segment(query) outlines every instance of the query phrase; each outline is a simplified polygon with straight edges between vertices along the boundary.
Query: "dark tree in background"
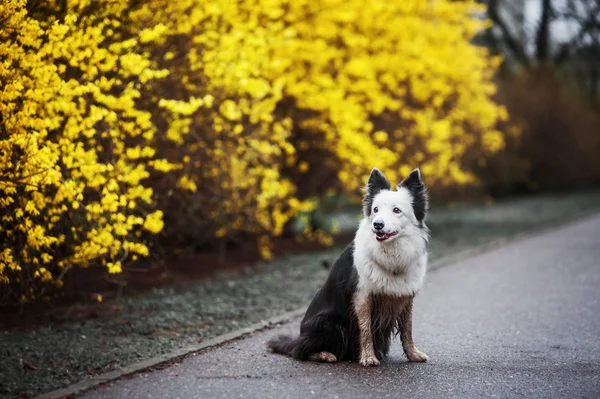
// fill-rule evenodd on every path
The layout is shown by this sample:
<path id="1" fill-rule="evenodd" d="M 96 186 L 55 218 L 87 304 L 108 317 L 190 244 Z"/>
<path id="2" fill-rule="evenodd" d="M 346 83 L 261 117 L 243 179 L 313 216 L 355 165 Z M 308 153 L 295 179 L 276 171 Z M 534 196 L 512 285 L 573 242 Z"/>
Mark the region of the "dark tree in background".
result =
<path id="1" fill-rule="evenodd" d="M 505 55 L 507 62 L 506 69 L 531 71 L 541 66 L 554 67 L 566 76 L 574 80 L 585 95 L 587 100 L 596 110 L 600 110 L 599 97 L 600 75 L 600 0 L 480 0 L 487 8 L 488 16 L 495 25 L 481 36 L 481 40 L 494 51 Z"/>
<path id="2" fill-rule="evenodd" d="M 510 128 L 505 128 L 505 149 L 488 161 L 474 167 L 485 191 L 494 195 L 551 190 L 564 190 L 600 184 L 600 0 L 478 0 L 485 8 L 493 25 L 476 38 L 476 42 L 487 47 L 494 53 L 502 55 L 504 60 L 498 80 L 498 96 L 508 109 L 512 119 L 519 127 L 512 135 Z"/>

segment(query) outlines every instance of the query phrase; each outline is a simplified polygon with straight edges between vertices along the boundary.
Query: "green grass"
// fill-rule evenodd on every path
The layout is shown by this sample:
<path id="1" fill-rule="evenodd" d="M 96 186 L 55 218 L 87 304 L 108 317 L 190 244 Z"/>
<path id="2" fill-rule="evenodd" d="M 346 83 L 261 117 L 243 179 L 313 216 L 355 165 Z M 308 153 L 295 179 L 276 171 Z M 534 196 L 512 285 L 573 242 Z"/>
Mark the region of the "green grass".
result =
<path id="1" fill-rule="evenodd" d="M 77 323 L 56 324 L 24 332 L 7 332 L 0 335 L 0 351 L 3 360 L 0 364 L 0 397 L 27 397 L 59 388 L 83 379 L 89 375 L 102 373 L 133 363 L 243 327 L 307 304 L 328 273 L 322 266 L 322 260 L 334 260 L 341 249 L 333 249 L 316 253 L 289 254 L 269 263 L 260 263 L 238 275 L 218 278 L 178 288 L 161 288 L 141 297 L 123 299 L 117 304 L 105 304 L 120 308 L 109 317 Z M 480 245 L 551 225 L 566 222 L 595 209 L 600 210 L 600 190 L 573 194 L 536 196 L 484 205 L 461 205 L 453 207 L 432 208 L 428 222 L 432 234 L 430 259 L 435 260 Z M 352 229 L 356 223 L 355 214 L 337 216 L 340 226 L 345 230 Z"/>

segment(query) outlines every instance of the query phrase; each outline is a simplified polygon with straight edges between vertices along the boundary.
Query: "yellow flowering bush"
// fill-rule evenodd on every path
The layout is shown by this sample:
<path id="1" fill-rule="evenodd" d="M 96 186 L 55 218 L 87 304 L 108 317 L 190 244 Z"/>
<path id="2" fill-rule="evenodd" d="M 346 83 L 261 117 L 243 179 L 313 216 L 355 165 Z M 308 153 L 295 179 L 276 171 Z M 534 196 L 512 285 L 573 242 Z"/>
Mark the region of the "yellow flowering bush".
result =
<path id="1" fill-rule="evenodd" d="M 101 7 L 93 1 L 71 1 L 66 11 L 51 2 L 46 2 L 44 10 L 27 10 L 25 0 L 0 2 L 0 283 L 19 287 L 23 302 L 33 298 L 35 286 L 50 282 L 60 286 L 65 272 L 73 267 L 104 266 L 109 273 L 120 273 L 122 262 L 138 255 L 147 256 L 150 251 L 143 241 L 143 230 L 156 234 L 162 227 L 162 212 L 153 209 L 153 190 L 144 183 L 158 160 L 151 145 L 156 131 L 149 112 L 138 107 L 137 101 L 153 79 L 166 76 L 167 71 L 153 69 L 145 56 L 134 51 L 139 38 L 121 30 L 122 23 L 116 16 L 123 14 L 128 4 L 111 3 L 110 7 Z M 43 19 L 32 18 L 32 13 L 43 11 Z"/>
<path id="2" fill-rule="evenodd" d="M 497 151 L 503 147 L 502 133 L 497 130 L 497 123 L 507 118 L 506 110 L 490 100 L 496 89 L 491 80 L 500 60 L 489 57 L 487 49 L 469 44 L 474 35 L 487 26 L 486 22 L 469 16 L 484 11 L 473 1 L 389 1 L 373 2 L 328 0 L 324 1 L 250 0 L 244 2 L 187 0 L 178 2 L 151 2 L 138 11 L 148 21 L 168 21 L 164 35 L 177 37 L 160 55 L 164 64 L 173 65 L 173 59 L 181 69 L 171 75 L 181 84 L 181 101 L 164 105 L 174 113 L 168 135 L 175 140 L 184 140 L 191 126 L 203 132 L 210 130 L 232 132 L 237 151 L 243 154 L 246 136 L 257 130 L 248 124 L 267 126 L 270 131 L 259 152 L 283 152 L 286 157 L 284 168 L 291 168 L 294 182 L 303 174 L 322 173 L 321 166 L 334 169 L 342 187 L 350 191 L 357 189 L 372 166 L 379 165 L 396 177 L 405 173 L 412 165 L 419 164 L 433 184 L 469 183 L 474 177 L 461 166 L 461 158 L 467 149 L 476 146 L 483 156 Z"/>
<path id="3" fill-rule="evenodd" d="M 296 165 L 295 149 L 290 140 L 293 124 L 291 117 L 277 114 L 276 109 L 284 101 L 285 77 L 279 76 L 286 72 L 285 65 L 272 54 L 270 43 L 280 29 L 268 23 L 262 29 L 258 27 L 259 19 L 250 24 L 246 20 L 259 4 L 224 1 L 211 3 L 196 1 L 157 1 L 146 3 L 134 12 L 132 17 L 150 37 L 162 37 L 163 46 L 148 45 L 147 49 L 158 67 L 168 69 L 171 73 L 163 82 L 162 97 L 158 102 L 161 120 L 167 122 L 158 148 L 166 148 L 167 158 L 178 163 L 180 169 L 164 177 L 161 183 L 173 190 L 166 198 L 167 189 L 158 191 L 157 199 L 165 209 L 181 209 L 166 215 L 168 235 L 176 234 L 202 242 L 212 238 L 236 239 L 251 236 L 257 236 L 259 248 L 264 257 L 270 258 L 270 237 L 281 235 L 288 222 L 300 211 L 310 210 L 316 205 L 313 200 L 298 200 L 295 182 L 284 174 L 284 169 Z M 261 6 L 266 13 L 272 11 L 266 3 Z M 160 32 L 148 27 L 160 26 Z M 264 18 L 259 11 L 255 18 Z"/>
<path id="4" fill-rule="evenodd" d="M 198 237 L 199 231 L 231 238 L 241 233 L 262 234 L 261 243 L 268 243 L 268 236 L 279 235 L 286 224 L 299 210 L 309 210 L 315 204 L 301 199 L 324 195 L 324 186 L 355 194 L 373 165 L 380 166 L 396 180 L 418 164 L 433 185 L 465 184 L 475 181 L 471 173 L 462 167 L 463 154 L 469 149 L 471 156 L 484 157 L 503 148 L 503 137 L 496 124 L 508 117 L 505 109 L 490 100 L 496 89 L 491 80 L 500 60 L 489 58 L 487 50 L 469 44 L 472 37 L 487 24 L 470 15 L 484 11 L 473 1 L 390 1 L 375 2 L 326 0 L 321 2 L 280 0 L 212 1 L 189 0 L 174 2 L 161 0 L 146 3 L 133 13 L 150 37 L 162 37 L 163 45 L 147 47 L 158 67 L 171 71 L 165 82 L 171 97 L 158 102 L 168 123 L 163 139 L 172 143 L 171 159 L 181 161 L 177 179 L 178 194 L 170 198 L 176 204 L 186 203 L 186 210 L 201 214 L 200 223 L 214 226 L 204 230 L 186 213 L 173 225 L 178 234 L 188 229 L 191 236 Z M 147 27 L 160 26 L 160 31 Z"/>
<path id="5" fill-rule="evenodd" d="M 432 185 L 466 184 L 475 180 L 461 161 L 467 150 L 483 158 L 503 147 L 503 137 L 496 126 L 507 117 L 505 109 L 492 101 L 495 88 L 491 80 L 499 61 L 469 42 L 487 23 L 476 18 L 482 11 L 475 1 L 425 0 L 358 1 L 262 0 L 157 0 L 146 2 L 127 0 L 77 0 L 41 2 L 18 0 L 0 4 L 0 282 L 30 287 L 32 281 L 60 283 L 65 271 L 75 266 L 101 265 L 109 273 L 120 273 L 127 261 L 149 254 L 148 239 L 160 232 L 176 245 L 210 245 L 223 240 L 256 239 L 263 257 L 270 258 L 271 238 L 283 234 L 292 217 L 315 208 L 326 188 L 355 194 L 375 164 L 395 180 L 418 164 Z M 305 232 L 326 241 L 323 233 Z"/>
<path id="6" fill-rule="evenodd" d="M 379 1 L 366 3 L 359 1 L 342 2 L 336 1 L 313 2 L 307 1 L 292 2 L 286 14 L 295 33 L 294 45 L 282 47 L 292 62 L 294 82 L 289 84 L 289 91 L 300 108 L 314 111 L 311 117 L 299 121 L 295 142 L 307 157 L 315 153 L 320 155 L 305 160 L 312 170 L 312 164 L 320 165 L 319 159 L 324 149 L 334 156 L 325 158 L 332 164 L 342 188 L 356 191 L 363 183 L 371 167 L 378 164 L 394 181 L 406 175 L 416 165 L 420 166 L 430 185 L 438 186 L 473 183 L 474 176 L 462 167 L 462 158 L 467 150 L 485 156 L 501 149 L 503 145 L 502 133 L 497 129 L 498 122 L 508 118 L 506 109 L 491 101 L 496 89 L 491 80 L 501 60 L 489 57 L 487 49 L 473 46 L 470 42 L 474 35 L 487 26 L 486 22 L 470 16 L 484 11 L 473 1 Z M 299 167 L 305 167 L 300 156 Z"/>

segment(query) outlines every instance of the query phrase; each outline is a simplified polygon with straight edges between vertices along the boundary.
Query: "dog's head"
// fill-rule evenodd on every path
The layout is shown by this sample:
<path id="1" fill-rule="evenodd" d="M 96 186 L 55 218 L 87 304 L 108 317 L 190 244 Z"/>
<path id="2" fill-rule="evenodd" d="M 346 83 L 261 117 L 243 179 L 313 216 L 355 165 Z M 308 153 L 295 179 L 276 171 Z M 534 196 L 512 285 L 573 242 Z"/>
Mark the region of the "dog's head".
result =
<path id="1" fill-rule="evenodd" d="M 419 169 L 414 170 L 397 186 L 395 191 L 391 190 L 391 184 L 378 169 L 374 167 L 367 182 L 366 193 L 363 200 L 363 208 L 365 217 L 371 221 L 371 228 L 377 240 L 381 242 L 388 241 L 405 234 L 409 234 L 415 228 L 423 228 L 428 206 L 428 200 L 426 188 L 422 180 Z"/>

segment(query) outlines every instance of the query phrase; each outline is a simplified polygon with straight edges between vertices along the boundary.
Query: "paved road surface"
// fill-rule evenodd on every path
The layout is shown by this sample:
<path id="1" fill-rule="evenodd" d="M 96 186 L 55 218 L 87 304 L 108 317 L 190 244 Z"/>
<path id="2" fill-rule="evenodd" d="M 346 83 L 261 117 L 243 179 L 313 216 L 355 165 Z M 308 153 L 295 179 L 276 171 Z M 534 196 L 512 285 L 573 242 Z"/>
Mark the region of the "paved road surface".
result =
<path id="1" fill-rule="evenodd" d="M 415 305 L 414 334 L 418 346 L 431 357 L 427 364 L 407 364 L 398 341 L 394 343 L 390 357 L 378 368 L 365 369 L 355 364 L 321 364 L 297 362 L 282 356 L 267 353 L 263 346 L 266 340 L 277 333 L 297 331 L 299 321 L 188 359 L 178 365 L 118 382 L 87 394 L 86 398 L 317 398 L 480 397 L 577 397 L 600 398 L 600 216 L 486 253 L 432 272 Z"/>

